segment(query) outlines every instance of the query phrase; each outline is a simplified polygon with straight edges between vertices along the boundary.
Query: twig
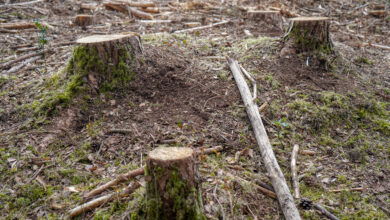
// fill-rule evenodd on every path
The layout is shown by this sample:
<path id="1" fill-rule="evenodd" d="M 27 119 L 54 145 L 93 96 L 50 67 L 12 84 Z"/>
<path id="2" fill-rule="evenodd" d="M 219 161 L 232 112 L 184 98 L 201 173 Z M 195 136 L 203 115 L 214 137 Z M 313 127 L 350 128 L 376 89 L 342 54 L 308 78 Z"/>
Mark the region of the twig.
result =
<path id="1" fill-rule="evenodd" d="M 259 108 L 259 112 L 261 112 L 265 110 L 268 106 L 268 103 L 266 102 L 262 104 Z"/>
<path id="2" fill-rule="evenodd" d="M 103 185 L 95 189 L 84 195 L 84 198 L 90 198 L 103 192 L 109 188 L 113 186 L 117 185 L 122 182 L 126 181 L 133 177 L 134 177 L 145 174 L 144 173 L 144 167 L 143 167 L 130 171 L 127 173 L 120 175 L 115 179 L 110 181 Z"/>
<path id="3" fill-rule="evenodd" d="M 0 69 L 2 69 L 7 68 L 13 64 L 18 62 L 29 58 L 32 57 L 39 55 L 41 55 L 45 53 L 50 51 L 50 49 L 46 49 L 46 50 L 41 51 L 37 53 L 38 52 L 33 52 L 17 58 L 15 60 L 9 61 L 0 65 Z"/>
<path id="4" fill-rule="evenodd" d="M 214 147 L 205 149 L 203 148 L 198 149 L 200 150 L 195 150 L 195 153 L 198 154 L 210 154 L 218 152 L 223 150 L 223 147 L 221 145 Z"/>
<path id="5" fill-rule="evenodd" d="M 322 205 L 317 204 L 312 205 L 314 206 L 314 208 L 321 212 L 321 213 L 327 217 L 332 220 L 339 220 L 338 218 L 321 206 Z"/>
<path id="6" fill-rule="evenodd" d="M 44 1 L 42 0 L 36 0 L 28 2 L 23 2 L 11 4 L 6 4 L 0 5 L 0 8 L 5 7 L 21 6 L 26 5 L 33 4 Z"/>
<path id="7" fill-rule="evenodd" d="M 257 86 L 256 81 L 252 78 L 251 74 L 244 69 L 241 65 L 239 65 L 242 71 L 247 78 L 251 81 L 253 88 L 253 94 L 252 98 L 254 102 L 256 100 L 257 92 Z M 237 64 L 238 66 L 238 63 L 236 60 Z"/>
<path id="8" fill-rule="evenodd" d="M 213 191 L 214 198 L 215 198 L 219 205 L 222 213 L 222 219 L 225 220 L 225 213 L 222 205 L 218 199 L 217 194 L 216 196 L 216 192 L 218 184 L 216 184 Z"/>
<path id="9" fill-rule="evenodd" d="M 293 148 L 292 154 L 291 157 L 291 165 L 292 179 L 292 183 L 294 195 L 295 200 L 296 199 L 300 199 L 299 184 L 297 176 L 296 161 L 296 160 L 298 153 L 299 149 L 299 145 L 295 144 Z"/>
<path id="10" fill-rule="evenodd" d="M 69 213 L 70 217 L 74 217 L 79 215 L 87 211 L 95 208 L 104 203 L 112 200 L 116 198 L 120 199 L 132 193 L 138 188 L 141 186 L 139 182 L 136 182 L 132 183 L 126 188 L 118 195 L 117 193 L 112 193 L 98 198 L 86 203 L 79 206 L 69 211 Z"/>
<path id="11" fill-rule="evenodd" d="M 230 23 L 229 19 L 228 21 L 223 21 L 215 23 L 210 24 L 205 26 L 196 27 L 187 29 L 179 30 L 172 33 L 181 33 L 190 32 L 206 29 L 225 24 Z"/>

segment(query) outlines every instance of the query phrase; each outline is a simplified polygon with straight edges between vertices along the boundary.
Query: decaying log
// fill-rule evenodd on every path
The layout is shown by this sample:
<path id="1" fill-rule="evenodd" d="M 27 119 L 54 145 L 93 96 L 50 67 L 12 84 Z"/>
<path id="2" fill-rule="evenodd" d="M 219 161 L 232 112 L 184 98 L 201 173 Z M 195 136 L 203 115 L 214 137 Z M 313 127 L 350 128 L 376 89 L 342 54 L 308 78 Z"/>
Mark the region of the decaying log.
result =
<path id="1" fill-rule="evenodd" d="M 297 144 L 293 146 L 293 150 L 291 156 L 291 166 L 292 180 L 292 184 L 294 196 L 295 199 L 299 199 L 300 198 L 299 183 L 297 175 L 296 161 L 299 149 L 299 144 L 298 146 Z"/>
<path id="2" fill-rule="evenodd" d="M 102 35 L 95 35 L 79 39 L 76 41 L 77 45 L 73 52 L 73 56 L 68 66 L 69 77 L 75 75 L 87 82 L 91 88 L 92 92 L 98 92 L 102 86 L 106 90 L 110 90 L 122 87 L 128 84 L 129 81 L 133 79 L 140 65 L 140 60 L 143 55 L 141 40 L 138 34 L 132 33 L 123 33 L 125 34 Z"/>
<path id="3" fill-rule="evenodd" d="M 116 2 L 109 1 L 105 1 L 104 3 L 103 1 L 103 4 L 106 9 L 119 11 L 125 14 L 128 14 L 129 12 L 129 11 L 126 5 Z"/>
<path id="4" fill-rule="evenodd" d="M 146 219 L 188 219 L 192 220 L 199 219 L 203 219 L 201 195 L 200 191 L 197 166 L 195 162 L 195 153 L 191 148 L 181 147 L 159 147 L 148 153 L 147 164 L 147 175 L 145 176 L 146 184 Z"/>
<path id="5" fill-rule="evenodd" d="M 229 58 L 228 63 L 231 70 L 235 79 L 242 98 L 247 111 L 248 116 L 251 122 L 254 132 L 262 157 L 262 158 L 272 182 L 273 187 L 278 198 L 279 203 L 286 219 L 289 220 L 297 220 L 301 219 L 298 211 L 295 205 L 294 200 L 290 192 L 287 184 L 283 174 L 280 168 L 273 152 L 272 147 L 269 140 L 265 129 L 262 122 L 256 103 L 254 102 L 248 86 L 241 72 L 237 61 Z"/>
<path id="6" fill-rule="evenodd" d="M 92 25 L 94 22 L 94 16 L 92 15 L 80 14 L 75 17 L 74 23 L 79 26 L 85 27 L 86 26 Z"/>
<path id="7" fill-rule="evenodd" d="M 120 199 L 132 193 L 141 186 L 138 182 L 135 182 L 130 184 L 130 186 L 126 187 L 123 191 L 118 194 L 119 193 L 112 193 L 98 198 L 90 201 L 75 208 L 69 211 L 69 216 L 71 217 L 75 217 L 85 212 L 95 208 L 105 203 L 115 199 Z"/>
<path id="8" fill-rule="evenodd" d="M 326 17 L 297 17 L 289 20 L 291 21 L 289 29 L 285 36 L 285 41 L 293 40 L 295 44 L 296 50 L 299 52 L 310 52 L 326 54 L 327 55 L 333 53 L 333 47 L 332 42 L 330 38 L 329 31 L 329 22 L 330 18 Z"/>
<path id="9" fill-rule="evenodd" d="M 137 176 L 145 174 L 144 173 L 144 168 L 143 167 L 130 171 L 127 173 L 120 175 L 115 179 L 95 189 L 84 195 L 84 198 L 90 198 L 103 192 L 109 188 L 113 186 L 117 185 L 122 182 L 128 181 L 128 180 Z"/>

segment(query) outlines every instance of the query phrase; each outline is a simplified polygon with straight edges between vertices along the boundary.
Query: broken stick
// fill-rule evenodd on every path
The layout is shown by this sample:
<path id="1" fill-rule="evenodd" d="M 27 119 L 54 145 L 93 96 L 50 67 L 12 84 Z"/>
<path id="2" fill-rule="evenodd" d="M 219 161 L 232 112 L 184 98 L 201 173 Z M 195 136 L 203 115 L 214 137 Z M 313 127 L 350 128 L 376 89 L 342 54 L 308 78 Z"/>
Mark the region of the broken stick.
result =
<path id="1" fill-rule="evenodd" d="M 130 186 L 126 187 L 122 192 L 118 194 L 116 193 L 112 193 L 98 198 L 81 205 L 69 211 L 69 213 L 70 217 L 74 217 L 79 215 L 94 208 L 95 208 L 104 203 L 112 200 L 116 198 L 120 199 L 132 193 L 141 186 L 139 182 L 135 182 L 130 184 Z"/>
<path id="2" fill-rule="evenodd" d="M 291 157 L 291 166 L 292 178 L 292 182 L 294 197 L 295 199 L 299 199 L 300 198 L 299 185 L 297 174 L 296 164 L 296 160 L 298 153 L 299 149 L 299 145 L 295 144 L 293 148 L 292 154 Z"/>
<path id="3" fill-rule="evenodd" d="M 112 186 L 117 185 L 122 182 L 126 181 L 133 177 L 134 177 L 145 174 L 144 173 L 144 167 L 143 167 L 130 171 L 127 173 L 120 175 L 115 179 L 95 189 L 84 195 L 84 198 L 90 198 L 103 192 Z"/>
<path id="4" fill-rule="evenodd" d="M 219 22 L 211 24 L 204 26 L 197 27 L 181 30 L 176 31 L 173 33 L 178 33 L 191 32 L 205 29 L 210 28 L 217 26 L 219 26 L 225 24 L 230 23 L 230 21 L 222 21 L 220 22 Z"/>
<path id="5" fill-rule="evenodd" d="M 264 163 L 266 167 L 270 177 L 278 199 L 280 205 L 286 219 L 289 220 L 297 220 L 301 219 L 298 211 L 295 205 L 294 200 L 289 190 L 288 186 L 274 154 L 268 137 L 265 129 L 262 122 L 257 106 L 252 97 L 248 86 L 241 72 L 237 61 L 232 59 L 228 58 L 228 63 L 235 79 L 244 103 L 246 107 L 247 113 L 252 125 L 254 132 Z"/>

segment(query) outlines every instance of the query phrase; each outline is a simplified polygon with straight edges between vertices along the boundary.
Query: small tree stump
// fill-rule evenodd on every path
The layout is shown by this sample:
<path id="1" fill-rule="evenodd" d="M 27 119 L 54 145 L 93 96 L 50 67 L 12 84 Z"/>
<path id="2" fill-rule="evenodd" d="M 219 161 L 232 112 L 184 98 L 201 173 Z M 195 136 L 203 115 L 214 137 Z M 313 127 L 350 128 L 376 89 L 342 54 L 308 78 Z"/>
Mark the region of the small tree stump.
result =
<path id="1" fill-rule="evenodd" d="M 333 48 L 331 40 L 329 34 L 329 22 L 330 18 L 326 17 L 298 17 L 290 19 L 291 22 L 289 30 L 286 36 L 286 41 L 291 39 L 294 40 L 296 49 L 299 52 L 319 52 L 323 54 L 330 54 L 333 52 Z"/>
<path id="2" fill-rule="evenodd" d="M 72 77 L 77 87 L 80 83 L 78 79 L 89 84 L 93 91 L 98 92 L 99 89 L 110 90 L 124 86 L 132 79 L 134 78 L 136 69 L 139 67 L 139 61 L 142 55 L 142 46 L 140 37 L 134 33 L 127 33 L 123 34 L 103 35 L 96 35 L 83 38 L 77 40 L 77 46 L 73 52 L 73 56 L 69 63 L 67 71 L 69 77 Z"/>
<path id="3" fill-rule="evenodd" d="M 92 15 L 80 14 L 75 17 L 75 22 L 74 20 L 75 25 L 81 26 L 83 27 L 87 26 L 92 25 L 94 21 L 94 17 Z"/>
<path id="4" fill-rule="evenodd" d="M 172 219 L 183 220 L 206 219 L 202 213 L 202 203 L 196 175 L 197 170 L 195 162 L 195 155 L 193 150 L 189 148 L 179 147 L 159 147 L 149 153 L 147 160 L 147 167 L 146 178 L 147 182 L 146 189 L 146 219 Z"/>

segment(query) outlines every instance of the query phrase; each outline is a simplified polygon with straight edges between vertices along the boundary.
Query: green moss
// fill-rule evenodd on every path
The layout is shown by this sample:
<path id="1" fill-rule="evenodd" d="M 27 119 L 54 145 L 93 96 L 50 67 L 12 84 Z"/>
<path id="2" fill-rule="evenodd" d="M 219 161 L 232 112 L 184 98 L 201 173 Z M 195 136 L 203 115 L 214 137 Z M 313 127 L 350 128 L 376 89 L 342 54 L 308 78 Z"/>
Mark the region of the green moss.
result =
<path id="1" fill-rule="evenodd" d="M 206 219 L 204 215 L 201 212 L 201 200 L 200 193 L 194 188 L 189 189 L 186 182 L 181 177 L 176 167 L 175 169 L 171 170 L 165 187 L 167 196 L 172 202 L 170 209 L 172 211 L 168 212 L 165 207 L 168 204 L 162 204 L 159 193 L 162 193 L 157 190 L 153 179 L 147 184 L 146 197 L 143 203 L 143 208 L 137 213 L 132 213 L 131 219 L 175 219 L 179 220 L 190 219 Z M 147 172 L 148 177 L 149 173 L 153 173 L 150 177 L 154 178 L 158 178 L 165 174 L 165 170 L 159 167 L 155 167 L 155 169 Z"/>
<path id="2" fill-rule="evenodd" d="M 362 56 L 358 57 L 356 60 L 355 58 L 355 63 L 362 64 L 371 64 L 371 62 L 372 61 L 368 60 L 368 58 Z"/>

